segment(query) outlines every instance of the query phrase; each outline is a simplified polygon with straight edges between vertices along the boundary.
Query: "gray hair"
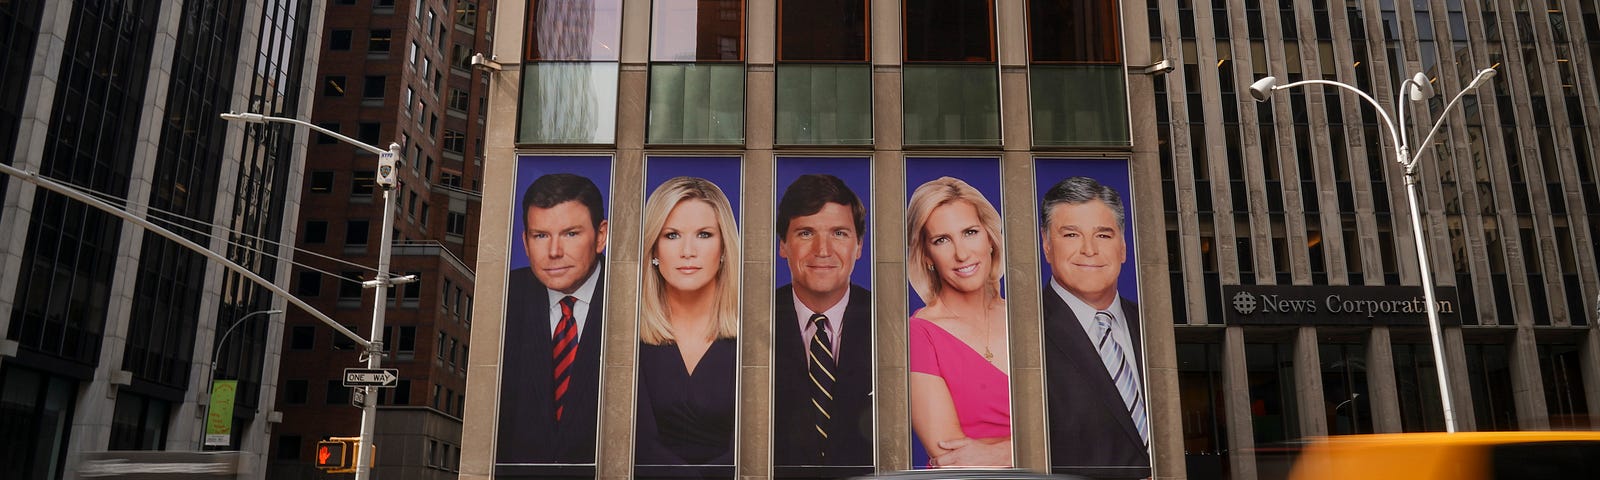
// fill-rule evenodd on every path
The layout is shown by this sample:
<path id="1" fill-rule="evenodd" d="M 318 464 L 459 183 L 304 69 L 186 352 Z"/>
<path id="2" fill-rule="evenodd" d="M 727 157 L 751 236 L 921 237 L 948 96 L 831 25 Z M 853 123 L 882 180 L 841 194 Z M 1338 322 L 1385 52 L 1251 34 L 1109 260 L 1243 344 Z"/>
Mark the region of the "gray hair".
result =
<path id="1" fill-rule="evenodd" d="M 1074 176 L 1062 180 L 1050 188 L 1044 195 L 1040 205 L 1040 229 L 1048 229 L 1050 224 L 1050 213 L 1054 207 L 1061 205 L 1075 205 L 1087 203 L 1094 200 L 1101 200 L 1113 211 L 1118 231 L 1125 231 L 1125 208 L 1119 195 L 1115 190 L 1100 183 L 1093 178 L 1082 176 Z"/>

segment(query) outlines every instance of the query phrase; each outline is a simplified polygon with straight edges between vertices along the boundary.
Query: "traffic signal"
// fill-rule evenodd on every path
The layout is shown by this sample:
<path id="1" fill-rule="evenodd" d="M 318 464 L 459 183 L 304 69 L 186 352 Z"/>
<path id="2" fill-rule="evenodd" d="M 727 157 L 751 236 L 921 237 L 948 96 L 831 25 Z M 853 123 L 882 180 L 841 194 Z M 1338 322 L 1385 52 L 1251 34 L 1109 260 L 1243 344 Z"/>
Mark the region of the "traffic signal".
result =
<path id="1" fill-rule="evenodd" d="M 315 454 L 316 467 L 331 473 L 346 473 L 355 471 L 355 460 L 358 453 L 359 438 L 353 437 L 334 437 L 327 440 L 318 442 Z"/>

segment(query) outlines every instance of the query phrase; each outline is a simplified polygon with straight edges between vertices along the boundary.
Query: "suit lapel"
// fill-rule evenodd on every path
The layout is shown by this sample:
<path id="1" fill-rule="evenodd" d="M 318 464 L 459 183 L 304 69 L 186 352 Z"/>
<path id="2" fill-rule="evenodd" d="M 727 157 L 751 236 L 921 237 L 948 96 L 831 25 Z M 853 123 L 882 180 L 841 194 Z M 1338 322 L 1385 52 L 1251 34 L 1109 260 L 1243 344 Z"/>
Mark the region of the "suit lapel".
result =
<path id="1" fill-rule="evenodd" d="M 1085 380 L 1084 385 L 1058 387 L 1062 388 L 1085 387 L 1090 390 L 1097 406 L 1103 410 L 1102 414 L 1115 420 L 1125 433 L 1143 443 L 1121 396 L 1105 367 L 1097 348 L 1090 339 L 1073 312 L 1054 290 L 1050 288 L 1046 294 L 1045 311 L 1046 327 L 1052 334 L 1046 338 L 1063 340 L 1059 342 L 1049 342 L 1049 348 L 1054 349 L 1071 363 L 1075 371 L 1082 372 L 1079 377 Z"/>

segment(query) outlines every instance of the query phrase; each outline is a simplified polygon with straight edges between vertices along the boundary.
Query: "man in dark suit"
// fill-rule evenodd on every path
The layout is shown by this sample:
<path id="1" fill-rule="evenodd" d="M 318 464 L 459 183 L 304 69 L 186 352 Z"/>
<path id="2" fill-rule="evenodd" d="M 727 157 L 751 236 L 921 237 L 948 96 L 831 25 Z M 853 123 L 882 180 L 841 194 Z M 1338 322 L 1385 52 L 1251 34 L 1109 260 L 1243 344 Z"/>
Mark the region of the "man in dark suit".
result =
<path id="1" fill-rule="evenodd" d="M 508 476 L 529 472 L 515 464 L 595 464 L 595 456 L 603 318 L 603 268 L 608 226 L 600 190 L 589 178 L 565 173 L 541 176 L 528 187 L 521 202 L 525 225 L 520 237 L 531 266 L 511 271 L 508 281 L 498 425 L 497 475 Z M 579 476 L 593 476 L 593 469 L 567 472 Z"/>
<path id="2" fill-rule="evenodd" d="M 1126 258 L 1125 208 L 1117 192 L 1088 177 L 1070 177 L 1056 184 L 1046 193 L 1040 204 L 1041 243 L 1052 277 L 1042 296 L 1051 458 L 1053 471 L 1102 478 L 1144 478 L 1150 476 L 1148 405 L 1144 396 L 1142 350 L 1137 304 L 1119 296 L 1116 285 Z"/>
<path id="3" fill-rule="evenodd" d="M 779 255 L 786 260 L 793 282 L 778 289 L 775 296 L 774 382 L 775 386 L 774 431 L 774 476 L 834 478 L 872 472 L 872 368 L 873 332 L 870 291 L 849 281 L 856 262 L 862 255 L 865 207 L 843 181 L 831 175 L 810 174 L 800 176 L 787 188 L 777 207 L 777 230 L 780 234 Z"/>

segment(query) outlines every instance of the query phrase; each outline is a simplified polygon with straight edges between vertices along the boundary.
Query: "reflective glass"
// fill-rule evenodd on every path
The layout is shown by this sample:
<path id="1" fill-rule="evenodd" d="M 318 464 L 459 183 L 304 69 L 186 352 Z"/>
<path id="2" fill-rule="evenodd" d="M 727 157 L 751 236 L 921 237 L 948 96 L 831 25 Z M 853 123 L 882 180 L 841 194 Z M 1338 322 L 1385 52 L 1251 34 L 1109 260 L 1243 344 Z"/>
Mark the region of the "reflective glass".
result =
<path id="1" fill-rule="evenodd" d="M 866 65 L 802 65 L 780 64 L 776 67 L 777 92 L 776 97 L 776 144 L 800 144 L 833 145 L 846 144 L 863 145 L 872 143 L 872 107 L 870 66 Z"/>
<path id="2" fill-rule="evenodd" d="M 614 142 L 615 134 L 618 63 L 554 62 L 524 64 L 521 103 L 519 110 L 518 143 L 548 144 L 567 143 L 589 143 L 606 144 Z"/>
<path id="3" fill-rule="evenodd" d="M 903 99 L 904 142 L 909 145 L 999 145 L 1000 139 L 997 70 L 993 65 L 943 66 L 909 65 L 904 68 Z"/>

